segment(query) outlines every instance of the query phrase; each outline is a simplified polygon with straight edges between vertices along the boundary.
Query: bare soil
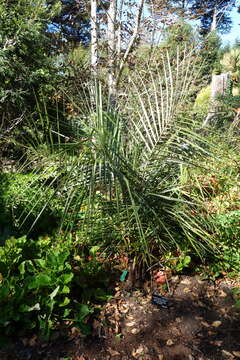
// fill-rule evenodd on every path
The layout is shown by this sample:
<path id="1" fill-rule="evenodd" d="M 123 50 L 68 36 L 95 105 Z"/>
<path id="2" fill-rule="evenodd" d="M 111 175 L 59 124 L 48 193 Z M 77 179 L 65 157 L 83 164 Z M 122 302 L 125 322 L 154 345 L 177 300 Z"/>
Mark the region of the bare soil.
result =
<path id="1" fill-rule="evenodd" d="M 49 343 L 42 343 L 35 334 L 29 338 L 21 338 L 14 342 L 11 347 L 4 351 L 0 351 L 0 360 L 103 360 L 107 359 L 120 360 L 140 359 L 145 360 L 224 360 L 240 359 L 240 315 L 234 308 L 234 300 L 231 290 L 232 284 L 224 280 L 214 284 L 201 280 L 196 276 L 174 276 L 169 282 L 169 288 L 167 294 L 160 285 L 153 290 L 149 284 L 139 290 L 130 291 L 120 286 L 116 287 L 116 291 L 114 297 L 106 303 L 98 317 L 93 320 L 93 331 L 90 337 L 83 336 L 77 328 L 65 327 L 56 331 Z M 166 307 L 151 304 L 153 291 L 168 298 L 169 302 Z"/>

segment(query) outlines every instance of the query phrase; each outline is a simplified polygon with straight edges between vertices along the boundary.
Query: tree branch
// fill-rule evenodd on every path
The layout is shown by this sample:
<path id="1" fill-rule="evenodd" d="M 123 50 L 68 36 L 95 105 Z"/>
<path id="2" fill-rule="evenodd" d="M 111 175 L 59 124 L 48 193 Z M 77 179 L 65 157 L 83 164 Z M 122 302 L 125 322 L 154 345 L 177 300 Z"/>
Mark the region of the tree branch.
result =
<path id="1" fill-rule="evenodd" d="M 141 20 L 143 9 L 144 1 L 146 0 L 140 0 L 139 6 L 136 14 L 134 31 L 130 40 L 127 48 L 122 59 L 120 64 L 119 69 L 116 80 L 117 85 L 118 84 L 123 70 L 124 66 L 131 51 L 133 47 L 137 37 Z"/>

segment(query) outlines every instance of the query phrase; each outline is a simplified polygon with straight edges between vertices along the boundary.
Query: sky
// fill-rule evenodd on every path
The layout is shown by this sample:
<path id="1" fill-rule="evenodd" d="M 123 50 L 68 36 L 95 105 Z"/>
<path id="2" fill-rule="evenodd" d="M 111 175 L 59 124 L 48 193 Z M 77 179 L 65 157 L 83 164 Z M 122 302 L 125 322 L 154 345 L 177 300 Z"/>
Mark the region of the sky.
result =
<path id="1" fill-rule="evenodd" d="M 230 32 L 226 34 L 219 34 L 219 35 L 221 38 L 222 42 L 222 46 L 224 46 L 228 44 L 233 45 L 235 41 L 238 38 L 240 41 L 240 13 L 237 12 L 237 8 L 240 7 L 240 0 L 237 0 L 236 3 L 236 7 L 232 10 L 231 14 L 232 20 L 233 22 L 232 27 Z M 149 8 L 148 6 L 145 10 L 146 12 L 145 16 L 149 16 Z M 194 26 L 194 25 L 198 25 L 198 22 L 191 21 L 190 23 Z"/>
<path id="2" fill-rule="evenodd" d="M 240 13 L 237 13 L 237 9 L 236 8 L 232 11 L 232 15 L 233 25 L 231 30 L 232 31 L 227 34 L 223 35 L 220 35 L 222 40 L 223 45 L 225 45 L 228 43 L 233 44 L 238 37 L 240 41 Z M 240 6 L 240 2 L 239 0 L 239 4 Z"/>

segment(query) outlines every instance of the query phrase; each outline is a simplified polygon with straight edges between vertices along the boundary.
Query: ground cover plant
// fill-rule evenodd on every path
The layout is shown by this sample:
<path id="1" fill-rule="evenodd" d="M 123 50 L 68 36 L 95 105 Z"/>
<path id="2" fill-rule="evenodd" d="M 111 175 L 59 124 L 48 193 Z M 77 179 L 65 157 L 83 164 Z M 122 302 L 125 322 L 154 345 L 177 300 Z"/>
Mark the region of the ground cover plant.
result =
<path id="1" fill-rule="evenodd" d="M 57 324 L 62 323 L 67 320 L 80 327 L 87 335 L 90 331 L 90 327 L 85 321 L 94 310 L 93 302 L 100 303 L 108 298 L 107 285 L 110 279 L 101 261 L 96 254 L 98 248 L 85 248 L 81 247 L 71 235 L 67 237 L 56 236 L 51 237 L 47 236 L 32 240 L 25 237 L 8 239 L 4 246 L 0 247 L 1 259 L 0 263 L 1 283 L 0 293 L 1 315 L 0 327 L 1 331 L 1 345 L 14 334 L 23 335 L 31 331 L 39 331 L 44 338 L 48 339 L 51 331 L 56 328 Z"/>

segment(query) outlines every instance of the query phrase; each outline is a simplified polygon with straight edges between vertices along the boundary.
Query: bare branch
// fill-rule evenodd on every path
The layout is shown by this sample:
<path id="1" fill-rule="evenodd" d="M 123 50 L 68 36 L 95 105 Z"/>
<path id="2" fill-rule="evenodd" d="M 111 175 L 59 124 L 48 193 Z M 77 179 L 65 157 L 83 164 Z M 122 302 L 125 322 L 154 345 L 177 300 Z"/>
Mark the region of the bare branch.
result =
<path id="1" fill-rule="evenodd" d="M 130 40 L 127 48 L 122 59 L 120 64 L 119 69 L 117 76 L 116 83 L 118 84 L 119 81 L 125 64 L 132 49 L 136 40 L 138 35 L 139 29 L 140 24 L 143 11 L 144 0 L 140 0 L 140 1 L 137 12 L 136 11 L 135 25 L 132 36 Z"/>

